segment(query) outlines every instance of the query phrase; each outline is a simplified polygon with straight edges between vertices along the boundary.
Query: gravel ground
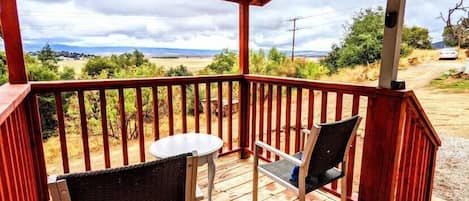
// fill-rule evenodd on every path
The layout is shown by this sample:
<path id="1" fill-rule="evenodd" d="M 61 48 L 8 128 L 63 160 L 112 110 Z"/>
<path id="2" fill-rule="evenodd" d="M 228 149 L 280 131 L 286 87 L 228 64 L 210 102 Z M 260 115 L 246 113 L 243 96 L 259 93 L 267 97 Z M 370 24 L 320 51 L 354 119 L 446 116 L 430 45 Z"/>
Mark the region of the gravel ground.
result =
<path id="1" fill-rule="evenodd" d="M 438 152 L 437 163 L 437 168 L 435 173 L 434 188 L 433 195 L 440 198 L 450 201 L 469 201 L 469 139 L 440 135 L 442 142 L 442 146 Z"/>

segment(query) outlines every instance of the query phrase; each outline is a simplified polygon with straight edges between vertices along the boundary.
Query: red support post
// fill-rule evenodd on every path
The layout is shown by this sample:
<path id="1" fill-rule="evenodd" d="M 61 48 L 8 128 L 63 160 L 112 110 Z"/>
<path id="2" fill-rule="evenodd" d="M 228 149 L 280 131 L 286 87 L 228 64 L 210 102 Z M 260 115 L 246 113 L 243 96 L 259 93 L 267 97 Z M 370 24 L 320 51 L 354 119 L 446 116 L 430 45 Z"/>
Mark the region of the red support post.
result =
<path id="1" fill-rule="evenodd" d="M 239 57 L 240 73 L 244 75 L 249 74 L 249 4 L 250 0 L 244 0 L 239 2 Z M 241 156 L 242 159 L 245 159 L 249 157 L 248 151 L 249 147 L 249 114 L 248 116 L 249 104 L 248 96 L 249 90 L 249 84 L 247 80 L 241 80 L 240 83 L 240 116 L 243 118 L 239 120 L 244 122 L 240 123 L 245 126 L 239 127 L 240 144 L 242 149 Z"/>
<path id="2" fill-rule="evenodd" d="M 23 84 L 27 83 L 27 79 L 25 66 L 21 36 L 18 17 L 17 9 L 16 0 L 1 0 L 0 5 L 1 31 L 4 42 L 8 68 L 9 76 L 9 82 L 12 84 Z"/>
<path id="3" fill-rule="evenodd" d="M 372 200 L 389 201 L 393 200 L 397 189 L 397 178 L 399 163 L 399 157 L 400 143 L 403 132 L 402 132 L 405 119 L 405 92 L 398 92 L 385 89 L 377 89 L 376 97 L 369 98 L 365 136 L 363 146 L 363 154 L 361 174 L 366 176 L 360 177 L 359 200 Z"/>

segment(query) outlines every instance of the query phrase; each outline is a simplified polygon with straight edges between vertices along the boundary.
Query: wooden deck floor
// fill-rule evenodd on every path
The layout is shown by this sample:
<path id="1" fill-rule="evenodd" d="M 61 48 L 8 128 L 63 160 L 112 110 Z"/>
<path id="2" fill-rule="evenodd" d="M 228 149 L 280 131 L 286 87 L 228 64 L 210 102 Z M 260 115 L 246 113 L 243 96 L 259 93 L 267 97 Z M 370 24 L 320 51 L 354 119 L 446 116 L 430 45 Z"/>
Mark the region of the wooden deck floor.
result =
<path id="1" fill-rule="evenodd" d="M 212 195 L 212 201 L 245 201 L 252 200 L 252 159 L 242 160 L 239 159 L 238 154 L 230 154 L 232 155 L 225 156 L 216 160 L 217 169 L 215 179 L 215 186 Z M 259 200 L 289 201 L 298 200 L 295 194 L 272 180 L 261 174 L 259 174 Z M 199 167 L 198 176 L 198 184 L 203 192 L 205 200 L 207 200 L 207 185 L 208 181 L 207 176 L 207 165 Z M 314 201 L 328 201 L 339 200 L 339 199 L 331 195 L 321 191 L 315 191 L 307 195 L 307 200 Z"/>

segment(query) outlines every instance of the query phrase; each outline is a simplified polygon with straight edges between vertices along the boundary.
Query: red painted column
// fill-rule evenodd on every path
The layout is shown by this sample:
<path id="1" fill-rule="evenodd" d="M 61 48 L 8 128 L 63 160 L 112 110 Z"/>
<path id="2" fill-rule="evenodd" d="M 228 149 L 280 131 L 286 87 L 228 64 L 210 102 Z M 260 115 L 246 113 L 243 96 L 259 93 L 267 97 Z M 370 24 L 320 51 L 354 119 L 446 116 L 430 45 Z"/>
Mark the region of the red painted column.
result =
<path id="1" fill-rule="evenodd" d="M 394 196 L 396 191 L 397 173 L 399 165 L 399 151 L 401 148 L 401 140 L 403 133 L 403 127 L 405 119 L 405 111 L 406 107 L 405 100 L 406 91 L 393 91 L 385 89 L 377 89 L 377 93 L 375 97 L 370 97 L 368 101 L 368 108 L 365 135 L 363 146 L 363 154 L 359 192 L 359 201 L 388 201 L 395 200 Z"/>
<path id="2" fill-rule="evenodd" d="M 239 2 L 239 57 L 240 73 L 244 75 L 249 73 L 249 0 L 244 0 Z M 250 157 L 247 151 L 249 148 L 249 109 L 249 102 L 248 98 L 249 88 L 249 83 L 243 79 L 240 83 L 241 90 L 240 97 L 240 115 L 242 118 L 238 121 L 240 121 L 239 130 L 240 143 L 242 150 L 241 154 L 241 158 L 244 159 Z"/>
<path id="3" fill-rule="evenodd" d="M 5 46 L 9 76 L 9 82 L 13 84 L 22 84 L 27 83 L 27 79 L 25 65 L 24 61 L 22 44 L 16 3 L 16 0 L 0 0 L 0 18 L 1 16 L 2 33 Z"/>

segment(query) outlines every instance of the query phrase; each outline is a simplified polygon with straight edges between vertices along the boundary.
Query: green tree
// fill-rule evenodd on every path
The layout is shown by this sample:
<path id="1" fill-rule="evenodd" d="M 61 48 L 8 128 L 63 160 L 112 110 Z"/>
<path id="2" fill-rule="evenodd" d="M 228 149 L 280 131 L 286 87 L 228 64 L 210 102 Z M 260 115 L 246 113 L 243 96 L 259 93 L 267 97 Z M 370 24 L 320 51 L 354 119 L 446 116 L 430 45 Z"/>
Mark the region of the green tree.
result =
<path id="1" fill-rule="evenodd" d="M 340 68 L 347 67 L 352 67 L 356 65 L 368 65 L 381 59 L 381 56 L 384 33 L 384 10 L 379 6 L 377 9 L 366 9 L 359 12 L 352 18 L 352 23 L 345 26 L 346 34 L 344 38 L 339 45 L 336 44 L 332 46 L 332 50 L 321 62 L 321 64 L 329 68 L 331 74 L 335 72 Z M 411 46 L 404 41 L 401 47 L 401 55 L 404 56 L 412 51 Z M 422 29 L 418 29 L 418 36 L 420 37 Z M 414 42 L 419 44 L 420 38 Z M 405 38 L 410 40 L 413 36 Z M 429 41 L 424 41 L 425 45 Z"/>
<path id="2" fill-rule="evenodd" d="M 92 58 L 86 63 L 84 68 L 83 69 L 83 73 L 88 76 L 95 77 L 101 74 L 102 71 L 105 70 L 107 71 L 109 77 L 112 77 L 115 72 L 117 68 L 115 62 L 107 58 L 97 56 Z"/>
<path id="3" fill-rule="evenodd" d="M 41 63 L 44 67 L 46 67 L 55 72 L 59 71 L 58 70 L 58 59 L 55 52 L 52 49 L 48 43 L 47 42 L 43 48 L 42 48 L 38 54 L 38 58 Z"/>
<path id="4" fill-rule="evenodd" d="M 222 52 L 216 55 L 212 63 L 207 66 L 207 68 L 214 72 L 218 74 L 222 74 L 226 72 L 231 72 L 234 66 L 236 65 L 237 61 L 237 57 L 236 53 L 227 49 L 223 49 Z"/>
<path id="5" fill-rule="evenodd" d="M 2 85 L 8 81 L 6 58 L 5 54 L 4 52 L 0 52 L 0 85 Z"/>
<path id="6" fill-rule="evenodd" d="M 276 47 L 272 47 L 269 52 L 268 57 L 270 62 L 272 62 L 276 64 L 281 64 L 286 60 L 288 59 L 285 53 L 280 52 Z"/>
<path id="7" fill-rule="evenodd" d="M 165 74 L 165 76 L 169 77 L 180 76 L 191 76 L 194 74 L 190 72 L 189 72 L 186 66 L 182 65 L 180 65 L 178 66 L 173 68 L 172 66 Z"/>
<path id="8" fill-rule="evenodd" d="M 407 44 L 411 47 L 421 49 L 431 49 L 432 47 L 428 29 L 426 28 L 415 26 L 411 26 L 413 27 L 405 27 L 403 28 L 402 37 L 402 42 Z"/>

